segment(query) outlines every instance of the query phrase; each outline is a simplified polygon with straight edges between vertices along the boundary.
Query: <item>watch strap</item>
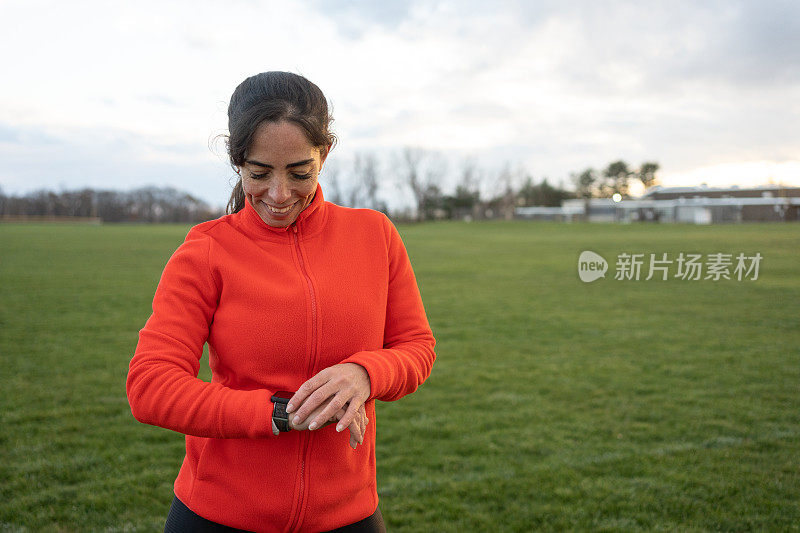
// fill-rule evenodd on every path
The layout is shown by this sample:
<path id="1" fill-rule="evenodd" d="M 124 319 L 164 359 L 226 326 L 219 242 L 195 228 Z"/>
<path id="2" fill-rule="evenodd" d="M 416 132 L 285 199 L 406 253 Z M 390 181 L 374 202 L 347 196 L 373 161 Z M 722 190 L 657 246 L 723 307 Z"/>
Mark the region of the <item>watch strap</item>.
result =
<path id="1" fill-rule="evenodd" d="M 280 432 L 285 432 L 292 431 L 289 422 L 289 415 L 286 410 L 289 399 L 293 396 L 294 393 L 285 391 L 278 391 L 270 398 L 274 405 L 272 417 L 272 421 Z"/>
<path id="2" fill-rule="evenodd" d="M 272 418 L 280 432 L 287 432 L 291 430 L 289 425 L 288 414 L 286 411 L 286 403 L 280 402 L 274 402 L 274 406 Z"/>

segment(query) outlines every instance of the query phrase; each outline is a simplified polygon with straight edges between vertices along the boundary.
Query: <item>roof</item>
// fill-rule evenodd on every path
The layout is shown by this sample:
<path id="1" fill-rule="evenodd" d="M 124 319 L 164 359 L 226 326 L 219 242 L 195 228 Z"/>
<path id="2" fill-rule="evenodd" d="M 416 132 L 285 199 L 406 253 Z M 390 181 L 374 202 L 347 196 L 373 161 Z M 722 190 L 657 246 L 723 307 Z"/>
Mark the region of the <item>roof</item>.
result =
<path id="1" fill-rule="evenodd" d="M 685 194 L 739 192 L 751 191 L 760 193 L 762 192 L 789 189 L 800 189 L 796 187 L 769 184 L 752 187 L 741 187 L 737 186 L 725 187 L 709 187 L 704 184 L 699 186 L 667 187 L 656 185 L 647 189 L 641 198 L 645 198 L 654 194 Z"/>

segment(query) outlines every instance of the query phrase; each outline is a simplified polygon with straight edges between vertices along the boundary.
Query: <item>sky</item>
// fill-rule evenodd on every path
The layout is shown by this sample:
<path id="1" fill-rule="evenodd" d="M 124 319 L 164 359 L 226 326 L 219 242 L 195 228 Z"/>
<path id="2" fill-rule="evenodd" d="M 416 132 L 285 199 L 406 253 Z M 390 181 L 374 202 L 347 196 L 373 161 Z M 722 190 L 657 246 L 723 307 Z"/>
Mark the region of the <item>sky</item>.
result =
<path id="1" fill-rule="evenodd" d="M 441 153 L 450 173 L 447 190 L 464 161 L 472 161 L 489 174 L 507 166 L 570 187 L 570 174 L 621 159 L 634 166 L 646 161 L 658 161 L 662 185 L 748 186 L 772 183 L 800 186 L 800 1 L 474 1 L 249 1 L 102 1 L 0 0 L 0 47 L 4 55 L 0 78 L 0 186 L 5 194 L 20 194 L 39 189 L 68 190 L 85 187 L 125 190 L 146 185 L 167 186 L 185 190 L 217 207 L 226 204 L 234 174 L 225 155 L 226 109 L 232 90 L 245 78 L 261 71 L 282 70 L 300 73 L 318 85 L 331 103 L 338 142 L 326 165 L 346 169 L 356 153 L 379 154 L 383 197 L 409 198 L 398 186 L 394 155 L 407 145 Z"/>

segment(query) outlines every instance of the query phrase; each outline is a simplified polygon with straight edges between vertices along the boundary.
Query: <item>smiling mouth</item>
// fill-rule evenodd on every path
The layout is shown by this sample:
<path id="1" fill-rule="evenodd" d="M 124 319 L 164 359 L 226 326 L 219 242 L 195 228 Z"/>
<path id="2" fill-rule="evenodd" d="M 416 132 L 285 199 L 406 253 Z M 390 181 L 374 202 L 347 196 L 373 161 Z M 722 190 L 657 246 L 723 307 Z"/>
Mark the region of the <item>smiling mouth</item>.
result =
<path id="1" fill-rule="evenodd" d="M 295 204 L 292 204 L 286 207 L 282 208 L 277 208 L 265 203 L 264 204 L 268 209 L 271 213 L 278 214 L 284 214 L 290 211 Z"/>

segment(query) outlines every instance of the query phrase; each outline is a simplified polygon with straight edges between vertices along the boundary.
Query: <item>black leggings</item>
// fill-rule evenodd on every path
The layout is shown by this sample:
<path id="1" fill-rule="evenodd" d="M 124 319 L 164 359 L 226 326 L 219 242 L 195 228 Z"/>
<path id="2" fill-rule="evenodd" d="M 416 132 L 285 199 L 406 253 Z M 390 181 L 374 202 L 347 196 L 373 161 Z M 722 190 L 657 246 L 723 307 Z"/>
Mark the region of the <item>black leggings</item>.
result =
<path id="1" fill-rule="evenodd" d="M 165 525 L 164 533 L 232 533 L 245 531 L 216 523 L 202 517 L 192 511 L 176 497 L 174 497 Z M 331 531 L 339 533 L 385 533 L 386 530 L 379 507 L 369 517 L 354 523 Z"/>

